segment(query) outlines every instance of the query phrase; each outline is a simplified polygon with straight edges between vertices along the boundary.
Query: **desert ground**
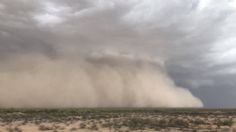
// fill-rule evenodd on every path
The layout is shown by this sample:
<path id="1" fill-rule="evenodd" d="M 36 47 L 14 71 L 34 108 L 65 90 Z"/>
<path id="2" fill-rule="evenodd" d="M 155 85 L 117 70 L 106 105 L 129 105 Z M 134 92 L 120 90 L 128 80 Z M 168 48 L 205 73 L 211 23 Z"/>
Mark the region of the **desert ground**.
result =
<path id="1" fill-rule="evenodd" d="M 139 132 L 149 132 L 153 131 L 168 132 L 195 131 L 198 132 L 236 132 L 236 110 L 232 109 L 186 109 L 144 108 L 86 108 L 74 109 L 69 109 L 0 109 L 0 132 L 35 132 L 39 131 L 50 132 L 88 132 L 92 131 L 109 132 L 128 132 L 132 131 Z"/>

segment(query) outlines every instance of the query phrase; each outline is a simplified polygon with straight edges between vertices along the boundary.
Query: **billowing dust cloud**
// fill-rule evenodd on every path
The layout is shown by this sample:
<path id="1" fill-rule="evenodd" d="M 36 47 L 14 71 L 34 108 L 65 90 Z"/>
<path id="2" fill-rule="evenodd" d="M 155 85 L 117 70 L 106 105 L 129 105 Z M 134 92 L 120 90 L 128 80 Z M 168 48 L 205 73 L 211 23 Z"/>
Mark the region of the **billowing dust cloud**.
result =
<path id="1" fill-rule="evenodd" d="M 75 59 L 59 58 L 61 59 L 52 59 L 38 55 L 26 56 L 20 56 L 10 60 L 1 66 L 2 70 L 0 73 L 0 107 L 44 107 L 48 108 L 69 107 L 202 107 L 203 105 L 201 101 L 190 93 L 187 89 L 175 86 L 174 82 L 167 75 L 163 67 L 159 62 L 137 57 L 133 57 L 117 55 L 92 55 L 85 57 L 79 57 Z"/>

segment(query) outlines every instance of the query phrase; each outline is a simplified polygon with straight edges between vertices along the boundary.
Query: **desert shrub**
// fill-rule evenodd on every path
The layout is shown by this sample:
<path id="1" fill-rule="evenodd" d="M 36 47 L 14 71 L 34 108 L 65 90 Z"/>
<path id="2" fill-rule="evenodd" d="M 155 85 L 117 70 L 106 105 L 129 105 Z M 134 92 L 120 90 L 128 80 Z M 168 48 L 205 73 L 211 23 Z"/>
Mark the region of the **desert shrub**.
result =
<path id="1" fill-rule="evenodd" d="M 22 132 L 22 131 L 19 127 L 15 127 L 14 130 L 14 132 Z"/>
<path id="2" fill-rule="evenodd" d="M 189 125 L 187 121 L 181 120 L 177 120 L 176 123 L 177 125 L 185 127 L 189 127 L 187 126 Z"/>
<path id="3" fill-rule="evenodd" d="M 86 128 L 86 124 L 82 123 L 80 123 L 80 128 L 82 129 Z"/>
<path id="4" fill-rule="evenodd" d="M 191 122 L 194 124 L 199 125 L 205 124 L 205 122 L 203 120 L 197 119 Z"/>
<path id="5" fill-rule="evenodd" d="M 39 130 L 44 131 L 53 130 L 53 127 L 45 125 L 40 125 L 39 128 Z"/>
<path id="6" fill-rule="evenodd" d="M 219 126 L 232 126 L 233 125 L 233 121 L 229 119 L 230 120 L 218 120 L 216 124 Z"/>
<path id="7" fill-rule="evenodd" d="M 78 129 L 74 127 L 73 127 L 69 130 L 72 131 L 77 131 Z"/>
<path id="8" fill-rule="evenodd" d="M 88 128 L 91 130 L 99 131 L 98 130 L 98 128 L 96 124 L 94 123 Z"/>

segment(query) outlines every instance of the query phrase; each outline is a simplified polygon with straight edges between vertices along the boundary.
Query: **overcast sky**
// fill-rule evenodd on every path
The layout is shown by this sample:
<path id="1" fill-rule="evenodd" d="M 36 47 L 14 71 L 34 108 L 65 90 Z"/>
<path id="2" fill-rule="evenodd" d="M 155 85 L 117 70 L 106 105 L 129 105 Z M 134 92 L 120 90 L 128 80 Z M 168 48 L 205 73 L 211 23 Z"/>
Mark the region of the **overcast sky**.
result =
<path id="1" fill-rule="evenodd" d="M 32 56 L 30 55 L 39 54 L 54 59 L 62 57 L 72 59 L 87 53 L 93 54 L 99 52 L 124 54 L 140 56 L 146 56 L 160 61 L 164 66 L 167 72 L 177 85 L 181 87 L 187 88 L 197 97 L 201 99 L 205 107 L 236 107 L 236 20 L 236 0 L 0 0 L 0 73 L 12 69 L 4 68 L 4 65 L 17 56 L 22 55 Z"/>

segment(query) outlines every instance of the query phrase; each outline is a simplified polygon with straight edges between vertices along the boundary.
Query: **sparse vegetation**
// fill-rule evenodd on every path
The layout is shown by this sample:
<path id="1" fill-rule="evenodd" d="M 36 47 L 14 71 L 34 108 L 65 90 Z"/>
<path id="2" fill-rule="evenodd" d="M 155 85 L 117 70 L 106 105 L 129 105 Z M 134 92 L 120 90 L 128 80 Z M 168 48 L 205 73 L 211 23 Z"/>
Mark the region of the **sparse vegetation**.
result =
<path id="1" fill-rule="evenodd" d="M 36 127 L 38 131 L 77 131 L 80 129 L 85 129 L 95 131 L 101 131 L 106 129 L 113 131 L 123 131 L 144 130 L 155 131 L 169 131 L 171 130 L 176 131 L 183 130 L 181 131 L 208 130 L 214 131 L 219 130 L 226 131 L 230 130 L 235 131 L 236 127 L 234 123 L 233 119 L 236 119 L 236 110 L 218 110 L 196 109 L 164 109 L 144 108 L 140 109 L 122 108 L 124 109 L 119 108 L 115 109 L 115 108 L 100 108 L 96 109 L 0 109 L 0 131 L 19 132 L 24 131 L 25 127 L 30 124 Z"/>

